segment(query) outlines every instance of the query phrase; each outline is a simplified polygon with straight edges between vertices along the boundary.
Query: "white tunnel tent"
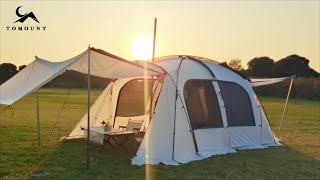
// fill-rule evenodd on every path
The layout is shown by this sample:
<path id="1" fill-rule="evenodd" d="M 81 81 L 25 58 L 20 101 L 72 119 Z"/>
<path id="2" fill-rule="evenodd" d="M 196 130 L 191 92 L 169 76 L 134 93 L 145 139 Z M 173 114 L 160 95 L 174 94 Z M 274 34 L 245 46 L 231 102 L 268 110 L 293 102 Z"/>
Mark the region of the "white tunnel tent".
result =
<path id="1" fill-rule="evenodd" d="M 100 95 L 90 109 L 90 127 L 100 126 L 102 121 L 106 121 L 114 128 L 127 124 L 129 119 L 144 121 L 142 127 L 145 132 L 144 137 L 135 156 L 132 160 L 132 164 L 137 165 L 163 163 L 169 165 L 178 165 L 220 154 L 235 153 L 237 149 L 254 149 L 280 145 L 276 139 L 271 129 L 266 116 L 252 86 L 266 85 L 284 80 L 289 78 L 267 79 L 255 79 L 251 81 L 224 67 L 213 61 L 209 61 L 190 56 L 178 56 L 163 58 L 152 63 L 138 63 L 128 61 L 101 50 L 92 48 L 69 60 L 58 63 L 52 63 L 38 58 L 19 73 L 0 87 L 0 103 L 9 105 L 31 92 L 37 89 L 65 70 L 70 69 L 84 73 L 88 71 L 88 60 L 90 56 L 90 74 L 101 77 L 118 79 L 111 82 Z M 130 102 L 130 96 L 141 97 L 146 92 L 141 90 L 146 84 L 152 88 L 152 98 L 147 97 L 146 106 L 136 107 L 134 102 Z M 80 128 L 87 126 L 87 115 L 86 113 L 67 138 L 84 138 L 84 131 Z M 148 120 L 151 113 L 151 121 Z"/>

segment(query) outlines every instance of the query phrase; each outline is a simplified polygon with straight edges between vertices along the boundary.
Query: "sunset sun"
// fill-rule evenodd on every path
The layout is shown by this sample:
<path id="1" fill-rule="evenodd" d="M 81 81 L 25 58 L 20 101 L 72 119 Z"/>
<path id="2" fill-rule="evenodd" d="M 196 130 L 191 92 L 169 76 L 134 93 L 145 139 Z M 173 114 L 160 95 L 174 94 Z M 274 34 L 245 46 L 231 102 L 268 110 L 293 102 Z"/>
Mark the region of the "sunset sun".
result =
<path id="1" fill-rule="evenodd" d="M 152 38 L 145 36 L 141 36 L 134 39 L 132 46 L 132 53 L 135 60 L 147 60 L 152 58 L 152 53 L 153 43 Z"/>

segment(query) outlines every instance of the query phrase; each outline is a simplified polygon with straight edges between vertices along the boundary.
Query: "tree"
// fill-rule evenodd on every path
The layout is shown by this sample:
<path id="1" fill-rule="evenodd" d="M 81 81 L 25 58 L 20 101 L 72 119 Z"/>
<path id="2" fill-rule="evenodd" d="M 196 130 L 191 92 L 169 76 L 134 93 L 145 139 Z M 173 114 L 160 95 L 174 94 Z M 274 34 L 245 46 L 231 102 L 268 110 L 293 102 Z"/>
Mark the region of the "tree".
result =
<path id="1" fill-rule="evenodd" d="M 27 65 L 23 65 L 19 66 L 19 71 L 23 70 L 26 66 Z"/>
<path id="2" fill-rule="evenodd" d="M 219 65 L 224 67 L 234 72 L 235 73 L 236 73 L 245 79 L 249 79 L 247 76 L 247 74 L 245 70 L 243 69 L 239 71 L 234 69 L 233 68 L 229 66 L 227 62 L 221 62 L 223 63 L 219 63 Z"/>
<path id="3" fill-rule="evenodd" d="M 273 69 L 273 73 L 275 77 L 279 77 L 297 75 L 295 76 L 302 77 L 319 77 L 319 73 L 309 67 L 309 62 L 310 62 L 307 58 L 299 56 L 300 55 L 293 54 L 282 59 L 275 63 L 275 65 Z"/>
<path id="4" fill-rule="evenodd" d="M 320 73 L 319 73 L 313 69 L 311 68 L 310 68 L 307 73 L 309 77 L 314 77 L 319 78 L 320 77 Z"/>
<path id="5" fill-rule="evenodd" d="M 230 68 L 227 62 L 223 62 L 218 64 L 220 65 L 229 69 L 230 69 Z"/>
<path id="6" fill-rule="evenodd" d="M 244 69 L 241 64 L 241 59 L 235 58 L 237 59 L 232 59 L 228 64 L 228 66 L 234 69 L 235 70 L 239 71 L 240 72 Z"/>
<path id="7" fill-rule="evenodd" d="M 257 77 L 272 77 L 273 68 L 274 64 L 274 60 L 268 57 L 255 57 L 255 58 L 249 61 L 247 65 L 248 65 L 248 73 L 250 76 Z"/>
<path id="8" fill-rule="evenodd" d="M 14 64 L 8 63 L 3 63 L 1 64 L 0 65 L 0 84 L 4 83 L 6 81 L 16 74 L 18 71 L 17 72 L 17 68 Z"/>
<path id="9" fill-rule="evenodd" d="M 17 68 L 14 64 L 8 63 L 3 63 L 1 64 L 0 65 L 0 71 L 9 73 L 14 75 L 15 74 L 18 72 L 17 69 Z"/>

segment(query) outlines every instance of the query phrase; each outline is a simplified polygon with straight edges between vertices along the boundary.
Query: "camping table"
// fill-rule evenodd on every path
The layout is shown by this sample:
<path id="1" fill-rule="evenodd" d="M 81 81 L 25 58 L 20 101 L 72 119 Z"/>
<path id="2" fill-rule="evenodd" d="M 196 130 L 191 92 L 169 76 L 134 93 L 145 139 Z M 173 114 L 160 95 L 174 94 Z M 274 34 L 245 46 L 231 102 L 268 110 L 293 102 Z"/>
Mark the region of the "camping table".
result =
<path id="1" fill-rule="evenodd" d="M 102 146 L 97 150 L 99 151 L 105 144 L 109 144 L 113 149 L 114 147 L 111 142 L 112 139 L 119 147 L 121 147 L 128 152 L 129 152 L 127 148 L 125 147 L 125 143 L 128 139 L 128 137 L 137 135 L 136 134 L 136 133 L 132 131 L 128 131 L 117 129 L 112 129 L 109 131 L 104 131 L 104 127 L 100 126 L 102 127 L 92 127 L 90 128 L 90 132 L 94 132 L 94 133 L 103 135 L 103 141 Z M 120 141 L 117 139 L 120 138 L 122 137 L 122 140 Z M 82 128 L 86 131 L 88 129 L 84 128 Z"/>
<path id="2" fill-rule="evenodd" d="M 117 145 L 118 145 L 128 152 L 129 152 L 125 145 L 125 142 L 128 141 L 128 137 L 133 136 L 135 136 L 136 133 L 132 131 L 122 131 L 120 132 L 108 132 L 104 135 L 106 135 L 106 138 L 104 139 L 106 143 L 110 144 L 112 146 L 110 142 L 110 140 L 111 140 L 115 141 Z M 118 141 L 117 137 L 118 139 L 119 137 L 123 137 L 121 141 Z M 101 148 L 104 146 L 100 147 Z"/>

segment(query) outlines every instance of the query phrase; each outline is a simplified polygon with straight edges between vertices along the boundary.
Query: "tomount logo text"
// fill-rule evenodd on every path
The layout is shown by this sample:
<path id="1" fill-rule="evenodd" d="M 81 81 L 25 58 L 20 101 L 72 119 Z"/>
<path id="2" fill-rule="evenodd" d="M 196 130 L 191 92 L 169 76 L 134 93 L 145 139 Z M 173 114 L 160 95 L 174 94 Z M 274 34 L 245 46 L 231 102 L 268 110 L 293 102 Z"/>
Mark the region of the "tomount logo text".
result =
<path id="1" fill-rule="evenodd" d="M 39 25 L 40 23 L 36 16 L 35 15 L 31 10 L 31 12 L 27 12 L 23 14 L 21 14 L 20 8 L 24 7 L 22 6 L 18 6 L 16 10 L 16 14 L 19 18 L 19 19 L 15 21 L 13 26 L 6 26 L 6 29 L 9 31 L 42 31 L 40 30 L 44 31 L 46 30 L 46 26 L 41 26 Z M 38 23 L 36 26 L 32 25 L 34 26 L 22 25 L 23 23 L 27 22 L 28 19 Z M 19 25 L 20 23 L 21 25 Z"/>

